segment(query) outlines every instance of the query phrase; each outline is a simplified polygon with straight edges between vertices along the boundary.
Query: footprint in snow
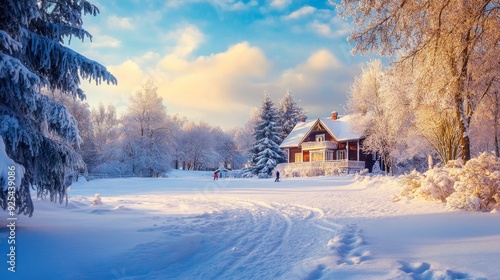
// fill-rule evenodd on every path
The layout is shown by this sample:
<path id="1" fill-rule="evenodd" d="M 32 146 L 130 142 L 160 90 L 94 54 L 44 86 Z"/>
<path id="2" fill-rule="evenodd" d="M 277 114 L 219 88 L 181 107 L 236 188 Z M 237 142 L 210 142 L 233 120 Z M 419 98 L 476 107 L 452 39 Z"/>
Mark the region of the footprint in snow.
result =
<path id="1" fill-rule="evenodd" d="M 365 242 L 361 234 L 360 230 L 356 229 L 355 226 L 349 226 L 344 229 L 336 236 L 328 242 L 328 247 L 336 253 L 340 257 L 336 264 L 343 264 L 352 265 L 359 264 L 369 259 L 371 254 L 370 252 L 364 248 Z"/>
<path id="2" fill-rule="evenodd" d="M 408 262 L 400 261 L 401 267 L 398 269 L 403 272 L 404 275 L 409 277 L 414 280 L 457 280 L 461 279 L 474 280 L 487 280 L 484 278 L 474 277 L 468 274 L 450 270 L 443 270 L 445 271 L 431 269 L 431 264 L 424 262 Z"/>

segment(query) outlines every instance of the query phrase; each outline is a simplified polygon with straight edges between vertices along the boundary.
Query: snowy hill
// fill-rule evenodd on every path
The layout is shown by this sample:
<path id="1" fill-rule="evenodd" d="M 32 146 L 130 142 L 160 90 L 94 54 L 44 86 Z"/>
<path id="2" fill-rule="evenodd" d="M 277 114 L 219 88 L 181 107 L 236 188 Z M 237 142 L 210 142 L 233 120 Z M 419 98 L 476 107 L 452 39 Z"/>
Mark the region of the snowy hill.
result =
<path id="1" fill-rule="evenodd" d="M 286 179 L 276 184 L 272 179 L 220 179 L 214 182 L 211 172 L 174 171 L 166 178 L 137 178 L 96 180 L 88 182 L 80 181 L 71 187 L 68 207 L 43 201 L 35 201 L 36 210 L 32 218 L 18 217 L 17 242 L 17 264 L 15 273 L 7 272 L 5 261 L 0 272 L 0 279 L 114 279 L 499 279 L 500 272 L 496 260 L 500 258 L 500 215 L 496 213 L 472 213 L 445 209 L 443 205 L 424 201 L 392 202 L 391 197 L 396 191 L 395 183 L 385 178 L 356 182 L 353 177 L 326 177 Z M 8 234 L 4 227 L 0 232 L 0 247 L 5 260 Z M 93 205 L 96 192 L 101 195 L 102 204 Z M 6 222 L 7 214 L 1 211 L 0 219 Z"/>

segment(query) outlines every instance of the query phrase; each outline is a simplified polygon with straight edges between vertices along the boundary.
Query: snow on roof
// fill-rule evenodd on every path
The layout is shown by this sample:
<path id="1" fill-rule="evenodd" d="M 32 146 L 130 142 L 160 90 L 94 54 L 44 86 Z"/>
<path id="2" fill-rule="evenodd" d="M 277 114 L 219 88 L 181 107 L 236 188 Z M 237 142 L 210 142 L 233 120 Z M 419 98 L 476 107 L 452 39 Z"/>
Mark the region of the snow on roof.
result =
<path id="1" fill-rule="evenodd" d="M 314 124 L 315 124 L 317 120 L 312 120 L 314 121 L 301 122 L 297 123 L 293 130 L 290 133 L 284 140 L 281 144 L 280 147 L 282 148 L 297 147 L 309 131 Z"/>
<path id="2" fill-rule="evenodd" d="M 296 125 L 292 131 L 284 140 L 280 146 L 282 148 L 298 147 L 301 143 L 305 137 L 310 131 L 315 124 L 319 121 L 325 128 L 328 132 L 334 136 L 337 141 L 342 141 L 358 139 L 360 138 L 360 136 L 351 132 L 350 129 L 350 116 L 346 116 L 333 120 L 330 118 L 322 118 L 311 121 L 305 122 L 300 122 Z"/>
<path id="3" fill-rule="evenodd" d="M 339 141 L 343 141 L 357 139 L 361 138 L 360 135 L 352 133 L 350 130 L 351 129 L 350 124 L 351 119 L 350 116 L 345 116 L 333 121 L 331 118 L 325 119 L 320 119 L 321 123 L 324 124 L 325 128 Z"/>

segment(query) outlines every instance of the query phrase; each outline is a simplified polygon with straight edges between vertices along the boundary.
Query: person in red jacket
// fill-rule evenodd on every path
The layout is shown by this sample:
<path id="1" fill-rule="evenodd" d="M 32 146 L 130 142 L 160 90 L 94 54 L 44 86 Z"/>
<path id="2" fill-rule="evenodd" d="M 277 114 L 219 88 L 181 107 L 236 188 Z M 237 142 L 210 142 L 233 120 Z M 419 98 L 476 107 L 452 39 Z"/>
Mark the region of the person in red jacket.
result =
<path id="1" fill-rule="evenodd" d="M 218 172 L 214 172 L 214 180 L 218 180 Z"/>

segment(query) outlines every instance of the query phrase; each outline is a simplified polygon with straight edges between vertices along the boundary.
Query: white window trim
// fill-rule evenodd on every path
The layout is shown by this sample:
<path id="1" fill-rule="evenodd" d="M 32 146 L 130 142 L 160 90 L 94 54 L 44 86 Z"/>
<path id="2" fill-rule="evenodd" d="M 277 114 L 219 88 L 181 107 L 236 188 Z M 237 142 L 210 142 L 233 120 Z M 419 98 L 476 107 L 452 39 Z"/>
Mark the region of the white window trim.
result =
<path id="1" fill-rule="evenodd" d="M 324 142 L 326 140 L 325 135 L 326 134 L 319 134 L 315 136 L 315 138 L 316 142 Z"/>
<path id="2" fill-rule="evenodd" d="M 337 150 L 336 155 L 337 160 L 346 160 L 347 158 L 347 154 L 346 150 Z M 340 155 L 343 155 L 343 157 L 342 159 Z"/>

